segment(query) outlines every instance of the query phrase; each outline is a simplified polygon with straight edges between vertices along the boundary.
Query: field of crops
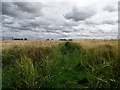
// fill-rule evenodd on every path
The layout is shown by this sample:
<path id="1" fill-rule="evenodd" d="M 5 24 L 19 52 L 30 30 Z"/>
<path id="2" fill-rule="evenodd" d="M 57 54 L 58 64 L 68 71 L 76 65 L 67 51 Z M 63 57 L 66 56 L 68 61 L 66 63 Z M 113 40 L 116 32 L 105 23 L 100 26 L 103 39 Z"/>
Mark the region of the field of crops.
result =
<path id="1" fill-rule="evenodd" d="M 28 88 L 30 89 L 35 88 L 81 88 L 79 89 L 88 88 L 110 88 L 112 89 L 120 86 L 120 64 L 118 56 L 118 41 L 116 40 L 85 40 L 63 41 L 59 41 L 55 40 L 49 41 L 44 40 L 44 41 L 35 40 L 31 41 L 10 41 L 4 40 L 6 41 L 1 41 L 2 45 L 2 84 L 3 88 L 13 88 L 11 89 Z"/>

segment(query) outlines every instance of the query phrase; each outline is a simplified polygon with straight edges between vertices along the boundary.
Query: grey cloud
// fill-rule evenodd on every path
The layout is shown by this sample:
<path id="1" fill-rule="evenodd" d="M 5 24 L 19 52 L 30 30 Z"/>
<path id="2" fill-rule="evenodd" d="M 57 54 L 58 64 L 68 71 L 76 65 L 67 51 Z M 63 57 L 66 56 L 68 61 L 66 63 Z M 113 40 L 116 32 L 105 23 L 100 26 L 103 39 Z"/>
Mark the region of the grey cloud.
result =
<path id="1" fill-rule="evenodd" d="M 8 22 L 10 21 L 6 22 L 2 22 L 3 26 L 5 24 L 13 24 L 13 22 Z"/>
<path id="2" fill-rule="evenodd" d="M 41 8 L 42 8 L 41 3 L 33 3 L 27 2 L 21 3 L 23 2 L 2 2 L 2 13 L 3 15 L 7 15 L 12 17 L 20 19 L 18 18 L 22 19 L 27 18 L 32 18 L 37 16 L 41 16 L 42 15 Z M 39 9 L 38 7 L 39 4 Z"/>
<path id="3" fill-rule="evenodd" d="M 117 11 L 117 8 L 115 6 L 111 6 L 109 5 L 105 7 L 104 6 L 103 10 L 111 12 Z"/>
<path id="4" fill-rule="evenodd" d="M 102 39 L 102 36 L 109 34 L 112 36 L 115 33 L 106 33 L 113 29 L 110 29 L 112 25 L 116 25 L 116 21 L 114 19 L 110 18 L 111 19 L 103 18 L 104 17 L 104 15 L 102 16 L 101 15 L 97 18 L 99 19 L 94 18 L 94 15 L 100 14 L 95 12 L 91 9 L 83 8 L 77 8 L 70 6 L 69 8 L 70 12 L 68 12 L 68 7 L 66 8 L 63 7 L 62 4 L 58 4 L 60 5 L 59 8 L 53 5 L 52 3 L 52 9 L 51 6 L 49 6 L 47 7 L 51 9 L 41 9 L 46 7 L 43 4 L 39 3 L 39 4 L 31 2 L 32 3 L 20 2 L 10 2 L 12 3 L 6 2 L 8 3 L 4 3 L 2 13 L 3 11 L 2 19 L 3 29 L 4 35 L 2 36 L 12 36 L 12 35 L 16 37 L 28 37 L 28 39 L 39 39 L 43 38 L 43 39 L 47 38 L 51 38 L 55 39 L 60 38 L 72 38 L 91 37 L 101 37 Z M 111 15 L 113 13 L 102 11 L 104 12 Z M 65 13 L 64 17 L 61 16 Z M 99 20 L 102 18 L 104 19 L 103 20 Z M 105 26 L 103 25 L 100 24 L 105 24 Z M 95 26 L 94 28 L 91 26 Z M 62 8 L 61 10 L 58 9 Z M 57 12 L 59 13 L 54 13 Z M 99 26 L 101 27 L 96 27 Z M 110 24 L 110 28 L 109 26 Z M 105 27 L 105 31 L 104 29 Z"/>
<path id="5" fill-rule="evenodd" d="M 98 22 L 86 21 L 84 22 L 88 25 L 100 25 L 105 24 L 114 25 L 118 23 L 118 21 L 108 20 L 103 20 L 105 21 Z"/>
<path id="6" fill-rule="evenodd" d="M 63 16 L 67 19 L 71 19 L 75 21 L 83 21 L 87 19 L 88 18 L 89 18 L 95 14 L 95 12 L 91 10 L 87 9 L 80 9 L 73 7 L 72 11 L 68 13 L 67 13 Z"/>
<path id="7" fill-rule="evenodd" d="M 12 6 L 12 3 L 8 2 L 2 2 L 2 13 L 3 15 L 7 15 L 16 17 L 18 13 L 17 14 L 14 10 L 14 6 Z"/>
<path id="8" fill-rule="evenodd" d="M 0 24 L 2 21 L 2 17 L 1 19 L 2 13 L 2 5 L 0 0 Z"/>
<path id="9" fill-rule="evenodd" d="M 95 31 L 89 31 L 89 33 L 94 34 L 99 34 L 97 33 L 102 34 L 105 32 L 102 30 L 99 30 Z"/>
<path id="10" fill-rule="evenodd" d="M 36 13 L 40 11 L 42 8 L 42 4 L 40 2 L 38 3 L 24 2 L 14 2 L 14 6 L 15 5 L 18 7 L 20 7 L 18 8 L 24 12 L 32 13 Z M 39 8 L 37 7 L 35 6 L 39 6 Z"/>
<path id="11" fill-rule="evenodd" d="M 75 34 L 79 37 L 91 37 L 89 35 L 83 34 Z"/>
<path id="12" fill-rule="evenodd" d="M 109 21 L 104 21 L 103 24 L 107 24 L 114 25 L 118 23 L 118 21 L 108 20 Z"/>
<path id="13" fill-rule="evenodd" d="M 14 23 L 12 19 L 14 19 L 10 17 L 5 15 L 2 15 L 2 22 L 3 26 L 5 24 L 13 24 Z"/>
<path id="14" fill-rule="evenodd" d="M 22 24 L 18 21 L 13 22 L 15 21 L 3 21 L 2 24 L 2 26 L 7 28 L 13 31 L 18 30 L 16 31 L 25 30 L 30 30 L 30 31 L 34 28 L 32 26 L 27 23 L 24 23 L 24 21 L 21 22 L 25 24 Z"/>
<path id="15" fill-rule="evenodd" d="M 51 33 L 57 35 L 64 36 L 68 36 L 67 33 L 69 33 L 73 31 L 72 28 L 72 26 L 77 26 L 78 24 L 74 22 L 68 21 L 62 21 L 62 22 L 57 19 L 50 19 L 42 17 L 34 18 L 37 14 L 40 15 L 42 14 L 40 13 L 42 12 L 38 13 L 39 10 L 38 9 L 39 7 L 37 6 L 38 7 L 33 6 L 37 3 L 29 3 L 13 2 L 4 2 L 3 5 L 3 11 L 2 9 L 3 14 L 3 18 L 2 23 L 3 23 L 3 27 L 4 27 L 8 28 L 6 29 L 13 32 L 19 32 L 19 33 L 24 31 L 28 32 L 28 31 L 40 33 Z M 41 11 L 41 6 L 40 7 L 40 11 Z M 34 13 L 35 15 L 33 15 Z"/>

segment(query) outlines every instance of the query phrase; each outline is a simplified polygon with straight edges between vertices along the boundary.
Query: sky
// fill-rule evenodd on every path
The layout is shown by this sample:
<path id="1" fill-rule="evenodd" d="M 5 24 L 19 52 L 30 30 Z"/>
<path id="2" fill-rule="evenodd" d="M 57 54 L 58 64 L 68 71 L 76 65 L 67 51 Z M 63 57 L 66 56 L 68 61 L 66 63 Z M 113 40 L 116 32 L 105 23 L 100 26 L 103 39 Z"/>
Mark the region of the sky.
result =
<path id="1" fill-rule="evenodd" d="M 69 39 L 113 39 L 118 37 L 118 1 L 120 0 L 19 0 L 4 0 L 4 3 L 2 0 L 2 7 L 0 4 L 2 15 L 2 16 L 0 24 L 3 27 L 0 27 L 2 31 L 1 37 L 4 39 L 19 38 L 26 38 L 30 40 L 54 39 L 58 39 L 62 38 Z"/>

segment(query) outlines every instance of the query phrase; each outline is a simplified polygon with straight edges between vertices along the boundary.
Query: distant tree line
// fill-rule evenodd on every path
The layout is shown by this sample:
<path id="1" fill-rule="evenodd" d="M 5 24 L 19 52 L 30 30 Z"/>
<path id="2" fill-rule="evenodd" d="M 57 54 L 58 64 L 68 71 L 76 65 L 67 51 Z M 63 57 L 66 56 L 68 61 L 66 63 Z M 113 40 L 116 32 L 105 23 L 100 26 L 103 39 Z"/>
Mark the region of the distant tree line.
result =
<path id="1" fill-rule="evenodd" d="M 74 39 L 58 39 L 61 41 L 72 41 Z M 45 39 L 48 40 L 54 40 L 52 39 Z"/>
<path id="2" fill-rule="evenodd" d="M 69 40 L 65 39 L 58 39 L 61 41 L 72 41 L 74 39 L 67 39 Z"/>
<path id="3" fill-rule="evenodd" d="M 12 40 L 27 40 L 27 38 L 22 39 L 24 38 L 15 38 Z"/>

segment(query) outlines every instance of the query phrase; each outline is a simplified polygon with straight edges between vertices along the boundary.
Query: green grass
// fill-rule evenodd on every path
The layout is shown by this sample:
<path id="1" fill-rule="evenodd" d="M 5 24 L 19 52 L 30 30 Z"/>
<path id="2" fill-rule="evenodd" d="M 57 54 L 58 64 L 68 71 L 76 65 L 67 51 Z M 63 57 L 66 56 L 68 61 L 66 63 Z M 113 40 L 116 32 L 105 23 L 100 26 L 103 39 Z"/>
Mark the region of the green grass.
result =
<path id="1" fill-rule="evenodd" d="M 0 65 L 0 89 L 2 89 L 2 69 Z"/>
<path id="2" fill-rule="evenodd" d="M 80 45 L 76 43 L 72 42 L 67 42 L 51 47 L 25 47 L 25 46 L 9 48 L 10 49 L 4 49 L 2 52 L 2 59 L 3 67 L 2 65 L 3 70 L 2 75 L 3 83 L 2 81 L 3 88 L 10 88 L 14 89 L 25 88 L 72 88 L 81 88 L 79 89 L 88 88 L 112 88 L 119 87 L 120 81 L 119 75 L 118 71 L 120 71 L 120 69 L 118 68 L 120 64 L 118 60 L 118 56 L 117 49 L 110 45 L 99 45 L 98 47 L 94 47 L 89 49 L 88 48 L 84 48 Z"/>

